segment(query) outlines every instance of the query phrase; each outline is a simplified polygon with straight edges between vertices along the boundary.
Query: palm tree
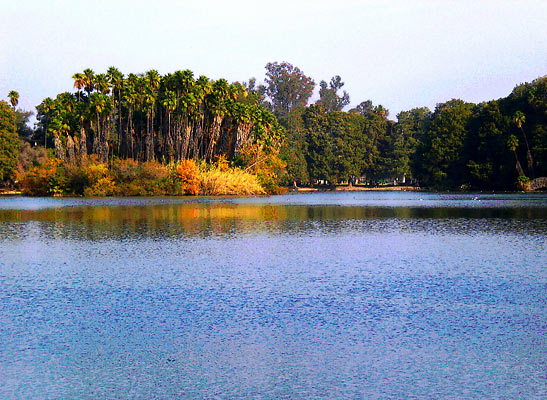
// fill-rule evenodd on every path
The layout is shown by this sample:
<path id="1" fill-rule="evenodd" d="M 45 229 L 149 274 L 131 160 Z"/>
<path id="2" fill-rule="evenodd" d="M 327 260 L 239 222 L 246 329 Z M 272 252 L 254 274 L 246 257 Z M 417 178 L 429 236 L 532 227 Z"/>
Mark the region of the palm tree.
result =
<path id="1" fill-rule="evenodd" d="M 212 117 L 209 128 L 209 141 L 206 147 L 205 155 L 205 159 L 210 162 L 213 158 L 214 149 L 219 139 L 221 126 L 223 121 L 226 109 L 225 100 L 228 96 L 230 91 L 228 82 L 224 79 L 218 79 L 212 86 L 212 90 L 206 98 L 206 106 Z"/>
<path id="2" fill-rule="evenodd" d="M 109 113 L 110 99 L 104 94 L 95 92 L 91 95 L 90 100 L 91 105 L 96 114 L 96 122 L 97 126 L 93 142 L 93 152 L 99 155 L 100 161 L 105 161 L 108 157 L 108 145 L 106 136 L 103 128 L 102 118 L 103 114 Z"/>
<path id="3" fill-rule="evenodd" d="M 87 137 L 86 132 L 84 127 L 84 123 L 88 116 L 89 112 L 89 103 L 80 102 L 76 104 L 75 112 L 79 120 L 80 134 L 78 141 L 79 141 L 79 146 L 77 146 L 77 151 L 80 156 L 87 156 Z"/>
<path id="4" fill-rule="evenodd" d="M 78 102 L 80 99 L 80 93 L 82 88 L 84 88 L 85 82 L 85 75 L 82 73 L 75 73 L 72 77 L 74 80 L 74 86 L 78 91 Z"/>
<path id="5" fill-rule="evenodd" d="M 47 134 L 49 127 L 50 114 L 55 108 L 55 104 L 53 100 L 49 97 L 47 97 L 42 103 L 42 108 L 45 115 L 46 119 L 44 130 L 44 147 L 47 147 Z"/>
<path id="6" fill-rule="evenodd" d="M 18 104 L 19 98 L 19 94 L 17 91 L 13 90 L 12 90 L 8 93 L 8 97 L 12 106 L 14 111 L 15 111 L 16 107 Z"/>
<path id="7" fill-rule="evenodd" d="M 113 104 L 118 106 L 118 154 L 120 153 L 122 140 L 123 139 L 122 124 L 121 99 L 121 94 L 123 89 L 124 81 L 124 77 L 122 73 L 116 68 L 112 66 L 108 69 L 107 74 L 111 83 L 112 87 L 112 92 Z M 115 96 L 115 92 L 117 92 L 118 98 L 116 102 Z"/>
<path id="8" fill-rule="evenodd" d="M 127 108 L 127 120 L 125 132 L 125 148 L 123 151 L 125 157 L 136 158 L 135 149 L 135 142 L 136 142 L 134 126 L 134 112 L 136 109 L 138 102 L 138 94 L 139 77 L 131 72 L 125 81 L 125 84 L 123 88 L 123 101 Z"/>
<path id="9" fill-rule="evenodd" d="M 532 178 L 534 177 L 533 161 L 527 137 L 524 131 L 522 126 L 526 120 L 525 115 L 520 111 L 516 111 L 513 120 L 515 124 L 520 130 L 524 138 L 527 150 L 527 160 L 528 170 Z"/>
<path id="10" fill-rule="evenodd" d="M 202 145 L 205 121 L 206 104 L 205 103 L 206 96 L 210 93 L 212 85 L 208 78 L 202 74 L 195 83 L 195 84 L 192 88 L 192 92 L 195 98 L 195 107 L 191 116 L 194 122 L 193 127 L 194 132 L 191 149 L 193 158 L 197 160 L 199 158 Z"/>
<path id="11" fill-rule="evenodd" d="M 94 84 L 96 89 L 102 94 L 107 95 L 110 93 L 110 81 L 106 74 L 101 73 L 96 75 L 95 78 Z"/>
<path id="12" fill-rule="evenodd" d="M 177 101 L 175 92 L 167 90 L 164 95 L 163 99 L 162 104 L 167 110 L 168 114 L 168 123 L 167 146 L 167 150 L 169 154 L 169 161 L 172 161 L 173 157 L 174 144 L 171 133 L 171 117 L 172 113 L 176 110 L 177 106 Z"/>
<path id="13" fill-rule="evenodd" d="M 16 107 L 18 104 L 19 97 L 19 93 L 17 91 L 13 90 L 12 90 L 8 93 L 8 97 L 13 108 L 14 114 L 14 125 L 17 126 L 17 118 L 15 113 L 16 109 Z"/>
<path id="14" fill-rule="evenodd" d="M 94 88 L 95 75 L 93 70 L 88 68 L 83 70 L 83 74 L 84 88 L 89 96 L 91 92 Z"/>
<path id="15" fill-rule="evenodd" d="M 524 172 L 518 159 L 518 156 L 516 150 L 518 146 L 518 141 L 517 137 L 511 134 L 508 139 L 507 144 L 508 147 L 514 154 L 516 162 L 516 168 L 520 178 L 520 176 L 525 176 Z"/>
<path id="16" fill-rule="evenodd" d="M 145 145 L 146 149 L 146 154 L 145 156 L 147 161 L 154 159 L 154 131 L 153 127 L 154 123 L 155 105 L 158 94 L 158 91 L 161 79 L 159 73 L 155 70 L 150 70 L 145 73 L 146 83 L 146 92 L 144 98 L 147 114 L 147 133 Z"/>

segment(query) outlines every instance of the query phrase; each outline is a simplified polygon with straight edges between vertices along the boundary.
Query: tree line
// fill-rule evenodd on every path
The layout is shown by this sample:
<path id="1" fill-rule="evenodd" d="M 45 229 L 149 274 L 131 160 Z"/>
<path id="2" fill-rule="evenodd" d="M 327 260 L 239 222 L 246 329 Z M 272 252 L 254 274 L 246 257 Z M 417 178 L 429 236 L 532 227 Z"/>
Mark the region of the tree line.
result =
<path id="1" fill-rule="evenodd" d="M 110 67 L 106 73 L 95 73 L 90 68 L 73 75 L 75 93 L 65 92 L 57 95 L 55 99 L 47 98 L 37 107 L 37 127 L 32 138 L 36 141 L 55 148 L 58 158 L 72 162 L 83 155 L 96 154 L 101 162 L 116 157 L 147 161 L 157 160 L 165 163 L 187 159 L 213 161 L 216 156 L 223 155 L 231 159 L 238 156 L 244 146 L 253 143 L 263 146 L 277 146 L 283 138 L 283 130 L 272 113 L 260 106 L 256 96 L 249 95 L 240 83 L 229 84 L 225 79 L 212 80 L 202 75 L 196 79 L 191 71 L 187 70 L 161 75 L 153 69 L 143 74 L 129 74 L 125 77 L 116 67 Z"/>
<path id="2" fill-rule="evenodd" d="M 268 158 L 276 160 L 276 177 L 288 185 L 338 184 L 358 181 L 373 184 L 384 182 L 409 183 L 427 188 L 509 190 L 534 178 L 547 175 L 547 76 L 518 85 L 507 97 L 476 104 L 457 99 L 438 104 L 433 111 L 425 107 L 400 112 L 393 121 L 389 116 L 389 110 L 368 100 L 345 112 L 351 100 L 339 75 L 319 83 L 319 99 L 310 105 L 316 82 L 297 67 L 285 62 L 266 64 L 266 73 L 262 85 L 254 78 L 242 83 L 229 83 L 223 79 L 213 81 L 204 76 L 197 78 L 187 70 L 161 76 L 155 69 L 142 74 L 124 75 L 114 67 L 99 75 L 88 69 L 73 75 L 75 92 L 60 93 L 55 99 L 47 98 L 37 107 L 37 124 L 33 131 L 24 124 L 30 114 L 16 109 L 18 94 L 12 91 L 8 96 L 16 115 L 15 122 L 20 136 L 53 149 L 57 157 L 72 164 L 84 155 L 95 154 L 102 163 L 116 158 L 169 163 L 186 159 L 203 160 L 210 163 L 219 157 L 250 167 Z M 240 157 L 248 148 L 255 149 L 253 157 Z"/>
<path id="3" fill-rule="evenodd" d="M 314 81 L 297 68 L 287 63 L 267 65 L 267 79 L 263 91 L 268 97 L 264 101 L 286 129 L 287 137 L 280 154 L 287 165 L 287 183 L 306 184 L 322 183 L 335 184 L 359 181 L 374 184 L 381 182 L 410 183 L 426 188 L 443 189 L 513 190 L 535 178 L 547 176 L 547 75 L 530 82 L 517 85 L 507 97 L 475 104 L 456 99 L 438 104 L 432 112 L 427 106 L 400 112 L 396 121 L 389 119 L 389 111 L 381 105 L 375 105 L 368 99 L 348 111 L 341 110 L 349 104 L 349 95 L 341 90 L 344 84 L 339 76 L 333 77 L 330 82 L 320 81 L 319 99 L 313 104 L 307 105 L 314 87 Z M 297 92 L 290 97 L 299 101 L 283 101 L 277 98 L 283 96 L 280 87 Z"/>

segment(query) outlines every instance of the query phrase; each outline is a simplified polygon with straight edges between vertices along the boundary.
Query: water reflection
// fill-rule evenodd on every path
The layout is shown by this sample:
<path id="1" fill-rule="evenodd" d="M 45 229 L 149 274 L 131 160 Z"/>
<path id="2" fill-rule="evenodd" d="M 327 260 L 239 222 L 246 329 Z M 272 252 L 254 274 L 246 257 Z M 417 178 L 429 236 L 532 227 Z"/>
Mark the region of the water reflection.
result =
<path id="1" fill-rule="evenodd" d="M 425 207 L 325 206 L 231 203 L 221 202 L 166 204 L 74 206 L 34 210 L 0 210 L 0 220 L 4 222 L 4 227 L 0 232 L 0 237 L 9 238 L 31 234 L 26 230 L 27 223 L 33 221 L 32 231 L 40 230 L 39 236 L 97 240 L 134 235 L 142 235 L 152 237 L 164 237 L 184 235 L 205 237 L 217 235 L 224 236 L 259 233 L 272 234 L 289 232 L 293 234 L 363 231 L 425 231 L 435 233 L 447 232 L 462 233 L 472 231 L 495 230 L 511 232 L 545 232 L 547 221 L 547 207 L 486 207 L 480 208 L 458 207 Z M 520 220 L 527 220 L 523 225 Z"/>
<path id="2" fill-rule="evenodd" d="M 542 398 L 545 390 L 547 267 L 547 204 L 544 196 L 491 195 L 478 206 L 471 196 L 404 194 L 345 194 L 213 199 L 20 199 L 0 211 L 0 363 L 0 398 L 143 398 L 358 399 L 381 398 Z"/>

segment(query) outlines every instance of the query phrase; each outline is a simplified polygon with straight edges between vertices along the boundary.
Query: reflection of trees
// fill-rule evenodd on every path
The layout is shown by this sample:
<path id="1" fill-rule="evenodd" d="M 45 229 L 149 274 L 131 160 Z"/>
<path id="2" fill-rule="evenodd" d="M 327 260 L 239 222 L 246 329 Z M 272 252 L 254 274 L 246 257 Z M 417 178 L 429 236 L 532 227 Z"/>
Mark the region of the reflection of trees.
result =
<path id="1" fill-rule="evenodd" d="M 212 203 L 178 204 L 137 206 L 107 206 L 75 207 L 34 211 L 0 210 L 0 220 L 7 222 L 37 222 L 33 226 L 36 236 L 45 237 L 93 240 L 111 239 L 118 240 L 141 238 L 184 238 L 217 236 L 230 237 L 235 235 L 288 233 L 312 235 L 318 233 L 382 232 L 389 231 L 420 231 L 433 232 L 437 228 L 450 233 L 467 233 L 471 231 L 489 231 L 520 232 L 529 229 L 547 231 L 547 208 L 537 207 L 494 208 L 456 208 L 382 207 L 267 205 Z M 16 230 L 3 229 L 0 235 L 14 238 L 21 234 Z M 523 224 L 522 219 L 534 219 Z"/>

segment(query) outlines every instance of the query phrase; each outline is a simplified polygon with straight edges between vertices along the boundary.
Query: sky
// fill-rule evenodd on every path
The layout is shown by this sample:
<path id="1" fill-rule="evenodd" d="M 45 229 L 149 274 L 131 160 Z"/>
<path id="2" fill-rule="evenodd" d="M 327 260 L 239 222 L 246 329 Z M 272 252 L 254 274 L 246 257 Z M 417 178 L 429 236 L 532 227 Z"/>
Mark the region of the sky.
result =
<path id="1" fill-rule="evenodd" d="M 389 109 L 391 118 L 395 119 L 398 112 L 424 106 L 434 109 L 436 104 L 456 98 L 472 102 L 480 102 L 507 96 L 516 85 L 547 74 L 547 0 L 294 0 L 261 1 L 257 0 L 202 1 L 80 0 L 0 0 L 0 99 L 6 100 L 9 90 L 17 90 L 20 95 L 19 107 L 30 111 L 46 97 L 54 97 L 61 92 L 74 90 L 72 75 L 88 67 L 99 73 L 114 65 L 124 73 L 141 73 L 154 68 L 162 74 L 187 69 L 210 78 L 242 82 L 254 77 L 262 83 L 267 62 L 290 62 L 318 83 L 339 74 L 351 99 L 350 108 L 368 99 Z"/>

